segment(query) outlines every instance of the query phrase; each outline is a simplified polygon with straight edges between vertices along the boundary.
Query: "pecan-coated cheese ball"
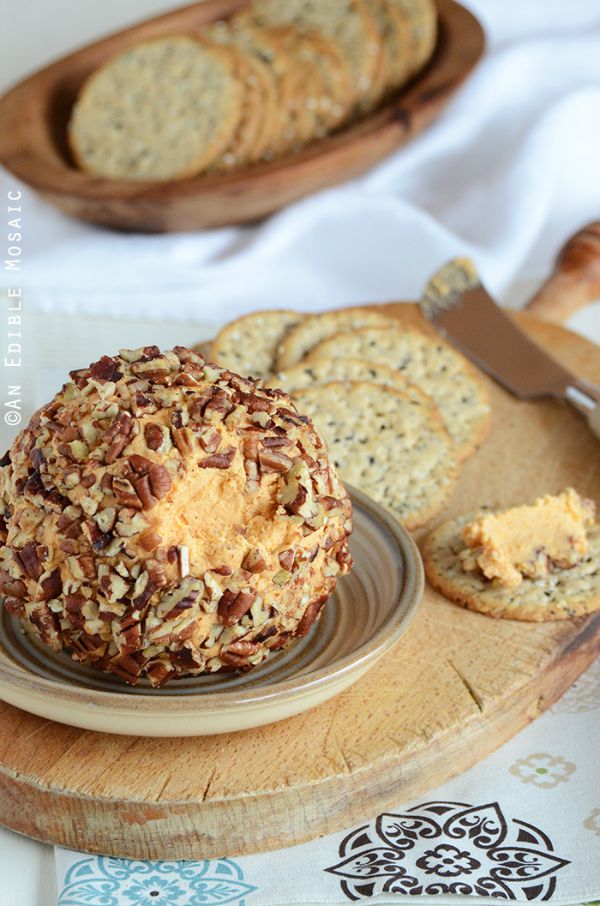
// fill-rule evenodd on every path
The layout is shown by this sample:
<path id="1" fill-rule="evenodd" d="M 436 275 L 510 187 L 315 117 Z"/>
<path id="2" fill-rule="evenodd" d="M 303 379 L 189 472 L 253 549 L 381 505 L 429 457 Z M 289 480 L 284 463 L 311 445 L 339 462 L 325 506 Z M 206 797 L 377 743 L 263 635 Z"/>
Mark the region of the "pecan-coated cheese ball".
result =
<path id="1" fill-rule="evenodd" d="M 336 578 L 350 570 L 349 539 L 352 504 L 309 418 L 300 415 L 287 395 L 206 362 L 201 356 L 181 346 L 162 354 L 156 346 L 123 351 L 70 374 L 72 379 L 50 403 L 39 410 L 16 439 L 0 468 L 0 493 L 4 507 L 0 583 L 4 606 L 55 651 L 66 648 L 76 660 L 113 673 L 132 685 L 144 675 L 157 687 L 172 677 L 258 665 L 270 652 L 307 633 L 336 584 Z"/>

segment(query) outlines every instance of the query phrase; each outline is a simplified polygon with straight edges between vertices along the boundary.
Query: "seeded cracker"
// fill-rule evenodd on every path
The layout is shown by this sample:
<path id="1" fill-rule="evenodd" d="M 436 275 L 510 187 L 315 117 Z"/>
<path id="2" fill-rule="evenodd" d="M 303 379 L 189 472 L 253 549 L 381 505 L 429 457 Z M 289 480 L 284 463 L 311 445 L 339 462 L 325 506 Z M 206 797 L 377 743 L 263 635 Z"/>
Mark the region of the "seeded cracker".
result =
<path id="1" fill-rule="evenodd" d="M 293 24 L 300 29 L 316 29 L 337 42 L 352 71 L 353 85 L 357 99 L 368 95 L 376 71 L 379 52 L 379 35 L 372 15 L 363 0 L 286 0 L 285 4 L 278 0 L 256 0 L 252 8 L 252 15 L 259 24 Z"/>
<path id="2" fill-rule="evenodd" d="M 379 36 L 379 52 L 377 65 L 370 89 L 362 104 L 363 110 L 368 111 L 376 107 L 386 92 L 391 82 L 390 74 L 391 60 L 390 21 L 388 11 L 388 0 L 364 0 L 372 16 L 377 28 Z"/>
<path id="3" fill-rule="evenodd" d="M 351 75 L 342 55 L 333 41 L 318 31 L 298 30 L 291 28 L 292 36 L 287 38 L 285 43 L 297 87 L 294 92 L 294 103 L 295 117 L 298 122 L 296 133 L 299 147 L 327 134 L 337 127 L 350 112 L 352 107 Z"/>
<path id="4" fill-rule="evenodd" d="M 84 84 L 72 113 L 68 132 L 71 149 L 78 164 L 90 173 L 109 178 L 139 180 L 164 180 L 185 178 L 196 174 L 211 164 L 228 145 L 237 127 L 241 112 L 242 87 L 236 73 L 236 57 L 229 48 L 210 45 L 183 35 L 150 41 L 126 50 L 101 67 Z"/>
<path id="5" fill-rule="evenodd" d="M 389 0 L 390 3 L 396 6 L 405 13 L 411 23 L 412 63 L 410 74 L 414 74 L 421 69 L 431 56 L 435 47 L 437 35 L 437 12 L 434 0 Z"/>
<path id="6" fill-rule="evenodd" d="M 559 620 L 588 614 L 600 609 L 600 527 L 597 523 L 587 531 L 588 549 L 580 563 L 568 569 L 555 568 L 545 577 L 534 579 L 524 578 L 516 588 L 508 588 L 486 579 L 483 574 L 463 571 L 459 555 L 466 548 L 461 533 L 464 526 L 481 514 L 472 513 L 446 522 L 431 533 L 423 545 L 423 561 L 428 581 L 447 598 L 470 609 L 493 617 L 534 622 Z"/>
<path id="7" fill-rule="evenodd" d="M 428 405 L 432 413 L 432 418 L 443 424 L 439 411 L 431 399 L 419 388 L 409 382 L 400 372 L 387 366 L 371 362 L 348 358 L 332 358 L 301 362 L 277 373 L 266 382 L 269 387 L 279 387 L 292 396 L 303 389 L 336 381 L 361 381 L 390 387 L 402 393 L 422 405 Z"/>
<path id="8" fill-rule="evenodd" d="M 272 29 L 257 30 L 242 12 L 229 20 L 216 23 L 205 30 L 209 39 L 221 44 L 233 43 L 243 51 L 251 55 L 257 64 L 263 69 L 265 78 L 269 82 L 265 107 L 263 111 L 263 129 L 256 147 L 253 159 L 257 161 L 282 149 L 278 144 L 278 137 L 281 124 L 281 109 L 286 103 L 291 90 L 288 74 L 288 65 L 284 58 L 282 42 L 274 35 Z"/>
<path id="9" fill-rule="evenodd" d="M 246 155 L 248 163 L 255 163 L 261 159 L 266 150 L 270 147 L 276 124 L 278 93 L 277 75 L 271 61 L 262 51 L 247 33 L 239 29 L 234 29 L 229 21 L 220 21 L 205 29 L 204 34 L 211 42 L 227 46 L 234 46 L 243 57 L 251 71 L 251 75 L 246 81 L 247 103 L 248 109 L 243 112 L 241 119 L 255 118 L 254 141 L 250 133 L 252 128 L 249 123 L 246 128 L 245 137 L 250 145 Z M 231 142 L 231 153 L 234 158 L 233 165 L 239 165 L 240 149 L 235 145 L 235 135 Z"/>
<path id="10" fill-rule="evenodd" d="M 262 67 L 257 60 L 247 53 L 236 47 L 231 50 L 237 56 L 236 74 L 243 91 L 241 112 L 237 127 L 228 145 L 215 161 L 211 164 L 210 170 L 227 171 L 235 167 L 240 167 L 255 161 L 255 150 L 260 138 L 267 101 Z"/>
<path id="11" fill-rule="evenodd" d="M 430 396 L 438 408 L 454 444 L 458 462 L 464 461 L 478 448 L 489 432 L 491 413 L 488 395 L 482 379 L 474 367 L 446 343 L 412 328 L 399 328 L 397 320 L 393 328 L 362 328 L 352 332 L 340 333 L 318 344 L 311 352 L 308 360 L 336 357 L 353 357 L 384 364 L 397 369 L 409 380 Z"/>
<path id="12" fill-rule="evenodd" d="M 313 30 L 302 34 L 303 46 L 300 52 L 301 61 L 306 57 L 315 61 L 320 71 L 324 83 L 323 92 L 320 98 L 317 111 L 318 115 L 316 138 L 324 136 L 344 122 L 352 111 L 353 104 L 352 77 L 350 68 L 337 43 L 322 33 Z"/>
<path id="13" fill-rule="evenodd" d="M 292 144 L 293 150 L 299 150 L 314 139 L 319 131 L 318 116 L 321 97 L 323 93 L 324 79 L 315 54 L 310 52 L 310 44 L 305 36 L 292 27 L 287 28 L 283 27 L 281 31 L 286 33 L 283 40 L 286 53 L 290 62 L 291 75 L 293 82 L 291 110 L 291 128 L 293 132 Z"/>
<path id="14" fill-rule="evenodd" d="M 221 365 L 244 375 L 251 375 L 256 378 L 265 377 L 273 372 L 275 365 L 274 359 L 279 344 L 287 331 L 300 323 L 304 316 L 297 312 L 286 310 L 269 310 L 250 314 L 233 321 L 222 329 L 214 340 L 210 350 L 210 358 Z"/>
<path id="15" fill-rule="evenodd" d="M 299 324 L 288 331 L 279 346 L 276 358 L 276 366 L 278 371 L 289 367 L 303 360 L 316 345 L 328 338 L 343 331 L 365 327 L 397 328 L 397 322 L 368 307 L 357 307 L 307 316 Z"/>
<path id="16" fill-rule="evenodd" d="M 301 118 L 297 102 L 298 77 L 294 58 L 286 48 L 286 44 L 295 39 L 296 33 L 293 27 L 286 25 L 270 27 L 261 27 L 256 24 L 248 8 L 243 10 L 235 16 L 231 23 L 235 36 L 236 42 L 243 42 L 268 63 L 275 76 L 276 94 L 272 128 L 263 155 L 267 160 L 294 150 L 300 145 L 299 131 L 305 129 L 309 114 L 308 110 Z"/>
<path id="17" fill-rule="evenodd" d="M 392 91 L 396 90 L 403 85 L 414 71 L 413 61 L 416 57 L 414 48 L 413 33 L 410 18 L 404 9 L 394 0 L 384 0 L 383 5 L 384 9 L 383 14 L 387 16 L 386 42 L 388 46 L 388 55 L 387 90 Z"/>
<path id="18" fill-rule="evenodd" d="M 451 441 L 443 427 L 433 419 L 428 405 L 390 388 L 365 382 L 333 382 L 299 391 L 294 395 L 299 409 L 311 417 L 328 444 L 330 455 L 344 480 L 357 487 L 390 510 L 407 528 L 413 529 L 427 522 L 445 505 L 455 488 L 457 473 Z"/>

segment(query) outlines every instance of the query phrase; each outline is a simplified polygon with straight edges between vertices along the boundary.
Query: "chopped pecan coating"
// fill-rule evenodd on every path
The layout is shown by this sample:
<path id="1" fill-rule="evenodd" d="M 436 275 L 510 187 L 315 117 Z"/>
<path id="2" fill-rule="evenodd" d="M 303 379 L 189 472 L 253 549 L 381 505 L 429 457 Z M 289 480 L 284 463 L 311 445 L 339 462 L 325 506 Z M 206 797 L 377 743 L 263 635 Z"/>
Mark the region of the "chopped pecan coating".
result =
<path id="1" fill-rule="evenodd" d="M 259 549 L 253 548 L 246 553 L 242 562 L 242 568 L 246 570 L 250 573 L 259 573 L 263 571 L 267 568 L 267 562 Z"/>
<path id="2" fill-rule="evenodd" d="M 27 592 L 27 588 L 24 582 L 19 579 L 15 579 L 7 572 L 3 570 L 0 573 L 0 593 L 9 597 L 15 597 L 25 599 Z"/>
<path id="3" fill-rule="evenodd" d="M 324 604 L 329 595 L 325 595 L 309 604 L 304 613 L 294 633 L 295 637 L 303 637 L 307 634 L 319 615 Z"/>
<path id="4" fill-rule="evenodd" d="M 56 568 L 44 579 L 40 582 L 43 595 L 45 602 L 57 597 L 59 596 L 62 590 L 62 582 L 60 572 L 58 568 Z"/>
<path id="5" fill-rule="evenodd" d="M 157 661 L 147 666 L 146 670 L 146 674 L 151 684 L 155 688 L 161 688 L 166 682 L 174 671 L 170 663 L 165 661 Z"/>
<path id="6" fill-rule="evenodd" d="M 235 448 L 229 448 L 221 452 L 212 454 L 198 461 L 199 468 L 229 469 L 235 457 L 236 453 Z"/>
<path id="7" fill-rule="evenodd" d="M 218 615 L 225 626 L 232 626 L 243 616 L 247 613 L 256 598 L 256 594 L 249 591 L 240 591 L 236 593 L 235 591 L 227 590 L 220 599 L 218 606 Z"/>
<path id="8" fill-rule="evenodd" d="M 197 433 L 198 440 L 202 448 L 206 453 L 211 454 L 216 452 L 220 445 L 222 435 L 218 429 L 203 429 L 202 431 Z"/>
<path id="9" fill-rule="evenodd" d="M 150 423 L 145 426 L 144 433 L 145 438 L 148 448 L 154 451 L 158 450 L 162 444 L 164 439 L 163 430 L 158 424 Z"/>
<path id="10" fill-rule="evenodd" d="M 119 370 L 117 360 L 104 355 L 99 361 L 93 364 L 90 368 L 90 375 L 94 380 L 102 382 L 110 381 L 115 382 L 121 378 L 122 374 Z"/>
<path id="11" fill-rule="evenodd" d="M 278 554 L 278 559 L 280 564 L 283 569 L 290 572 L 293 570 L 295 558 L 295 553 L 291 548 L 286 550 L 282 551 Z"/>
<path id="12" fill-rule="evenodd" d="M 231 644 L 223 649 L 220 656 L 223 663 L 229 666 L 240 668 L 246 666 L 249 658 L 259 653 L 260 649 L 259 643 L 246 640 L 241 640 Z"/>
<path id="13" fill-rule="evenodd" d="M 42 571 L 37 544 L 33 541 L 28 541 L 20 551 L 14 551 L 14 555 L 15 559 L 21 567 L 26 576 L 37 581 L 40 577 Z"/>
<path id="14" fill-rule="evenodd" d="M 144 475 L 134 481 L 134 485 L 135 491 L 141 503 L 142 509 L 147 510 L 151 509 L 158 503 L 158 499 L 153 494 L 150 482 L 149 475 Z"/>
<path id="15" fill-rule="evenodd" d="M 150 466 L 149 475 L 149 479 L 153 495 L 159 500 L 162 500 L 168 493 L 172 486 L 172 479 L 165 467 L 158 463 L 154 463 Z"/>
<path id="16" fill-rule="evenodd" d="M 284 473 L 290 470 L 294 464 L 292 459 L 287 455 L 279 451 L 273 449 L 259 451 L 258 456 L 261 472 L 273 472 Z"/>
<path id="17" fill-rule="evenodd" d="M 115 476 L 113 479 L 113 492 L 118 504 L 124 507 L 129 507 L 135 509 L 141 509 L 143 505 L 137 492 L 130 480 L 122 477 Z"/>

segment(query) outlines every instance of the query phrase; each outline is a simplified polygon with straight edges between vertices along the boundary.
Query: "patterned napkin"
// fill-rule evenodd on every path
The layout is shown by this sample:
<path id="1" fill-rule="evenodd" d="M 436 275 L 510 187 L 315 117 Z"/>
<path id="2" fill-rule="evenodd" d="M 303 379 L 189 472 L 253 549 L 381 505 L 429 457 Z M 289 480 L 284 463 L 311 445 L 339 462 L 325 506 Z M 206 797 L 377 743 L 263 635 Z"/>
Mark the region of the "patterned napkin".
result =
<path id="1" fill-rule="evenodd" d="M 404 804 L 348 830 L 303 845 L 259 855 L 207 861 L 141 862 L 90 856 L 57 849 L 58 906 L 281 906 L 344 903 L 363 900 L 375 903 L 397 903 L 408 894 L 413 902 L 429 902 L 434 895 L 438 904 L 464 902 L 493 903 L 500 899 L 524 902 L 552 900 L 554 904 L 600 904 L 600 668 L 598 659 L 552 709 L 486 760 L 416 802 Z"/>

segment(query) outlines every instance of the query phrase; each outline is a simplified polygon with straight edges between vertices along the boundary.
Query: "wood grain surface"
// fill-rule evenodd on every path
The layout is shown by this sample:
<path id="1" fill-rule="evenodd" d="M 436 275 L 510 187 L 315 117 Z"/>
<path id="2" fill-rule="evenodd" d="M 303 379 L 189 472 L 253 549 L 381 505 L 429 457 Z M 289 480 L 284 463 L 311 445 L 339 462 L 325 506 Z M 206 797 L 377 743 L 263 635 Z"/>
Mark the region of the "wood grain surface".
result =
<path id="1" fill-rule="evenodd" d="M 66 128 L 74 100 L 84 79 L 111 56 L 138 41 L 181 32 L 192 33 L 208 22 L 225 17 L 246 4 L 244 0 L 205 0 L 128 29 L 70 55 L 21 82 L 0 100 L 0 164 L 64 212 L 77 218 L 115 228 L 148 232 L 199 229 L 257 220 L 310 193 L 355 177 L 416 135 L 432 121 L 479 60 L 484 48 L 483 30 L 473 15 L 453 0 L 437 0 L 440 20 L 439 39 L 433 58 L 420 75 L 379 110 L 326 139 L 314 143 L 298 154 L 221 175 L 210 175 L 177 181 L 156 183 L 109 180 L 91 176 L 75 168 L 66 145 Z"/>
<path id="2" fill-rule="evenodd" d="M 577 311 L 591 302 L 600 299 L 600 221 L 589 223 L 568 239 L 557 255 L 553 271 L 547 280 L 526 306 L 529 313 L 546 320 L 562 323 Z"/>
<path id="3" fill-rule="evenodd" d="M 495 620 L 459 608 L 428 588 L 420 611 L 407 636 L 362 681 L 336 699 L 305 714 L 261 729 L 217 737 L 165 740 L 102 735 L 54 724 L 0 703 L 0 823 L 43 841 L 89 851 L 136 858 L 212 858 L 286 846 L 349 826 L 434 787 L 486 756 L 547 708 L 589 664 L 600 649 L 600 613 L 587 618 L 537 625 Z M 505 506 L 571 485 L 600 502 L 600 447 L 578 415 L 562 404 L 519 402 L 490 382 L 494 417 L 491 439 L 464 467 L 457 492 L 442 518 L 486 503 Z M 517 321 L 567 366 L 585 377 L 600 381 L 600 354 L 596 346 L 554 324 L 518 314 Z M 404 321 L 422 323 L 414 305 L 390 307 Z"/>

